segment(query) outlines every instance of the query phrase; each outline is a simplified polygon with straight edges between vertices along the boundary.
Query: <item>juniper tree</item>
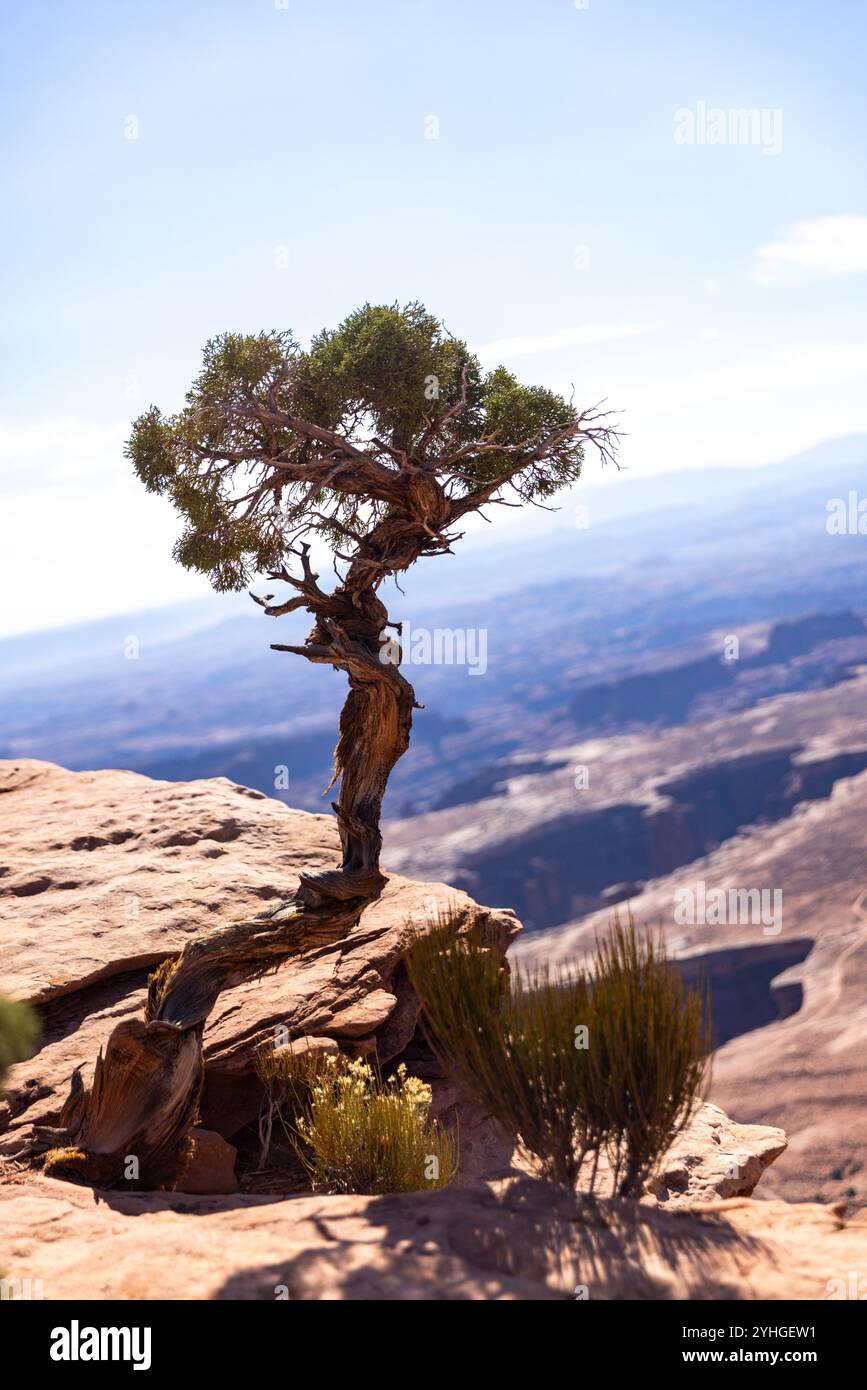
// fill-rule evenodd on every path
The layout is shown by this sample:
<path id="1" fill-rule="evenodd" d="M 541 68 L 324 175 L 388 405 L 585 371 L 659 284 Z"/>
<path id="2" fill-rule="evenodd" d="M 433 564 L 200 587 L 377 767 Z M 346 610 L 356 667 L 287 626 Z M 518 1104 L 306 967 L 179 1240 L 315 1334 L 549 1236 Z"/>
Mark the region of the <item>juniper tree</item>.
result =
<path id="1" fill-rule="evenodd" d="M 262 574 L 285 585 L 287 597 L 255 596 L 270 618 L 306 609 L 313 622 L 303 645 L 272 645 L 346 674 L 349 690 L 341 715 L 334 770 L 342 861 L 333 871 L 304 875 L 293 902 L 264 918 L 227 927 L 186 947 L 176 962 L 168 962 L 152 977 L 146 1018 L 134 1037 L 120 1024 L 99 1067 L 93 1092 L 70 1101 L 77 1157 L 56 1155 L 52 1165 L 109 1180 L 116 1174 L 118 1151 L 144 1153 L 151 1181 L 172 1167 L 194 1112 L 201 1072 L 201 1030 L 218 992 L 229 979 L 249 978 L 303 946 L 330 939 L 349 928 L 382 886 L 380 814 L 389 773 L 408 746 L 415 696 L 395 657 L 381 587 L 423 558 L 450 554 L 468 518 L 497 504 L 543 503 L 579 477 L 587 444 L 614 461 L 618 437 L 609 414 L 598 407 L 582 410 L 549 389 L 523 385 L 502 366 L 484 373 L 476 356 L 418 303 L 403 308 L 366 305 L 302 349 L 288 332 L 227 333 L 207 342 L 201 370 L 178 413 L 167 416 L 153 406 L 135 421 L 126 451 L 144 487 L 171 500 L 184 522 L 174 556 L 185 567 L 207 574 L 218 591 L 241 590 Z M 134 1110 L 118 1087 L 141 1069 L 138 1053 L 159 1054 L 160 1116 L 139 1112 L 138 1129 L 96 1162 L 94 1149 L 121 1109 Z M 331 550 L 337 580 L 329 587 L 313 569 L 311 546 Z"/>

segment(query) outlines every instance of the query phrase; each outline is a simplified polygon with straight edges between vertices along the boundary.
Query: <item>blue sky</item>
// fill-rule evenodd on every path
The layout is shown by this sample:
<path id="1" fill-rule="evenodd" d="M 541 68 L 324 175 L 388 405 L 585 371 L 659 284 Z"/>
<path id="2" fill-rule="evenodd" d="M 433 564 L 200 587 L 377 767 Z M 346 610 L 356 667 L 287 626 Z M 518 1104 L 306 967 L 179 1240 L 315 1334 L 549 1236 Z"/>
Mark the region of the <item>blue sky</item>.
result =
<path id="1" fill-rule="evenodd" d="M 361 303 L 420 298 L 456 332 L 524 377 L 624 409 L 625 462 L 634 474 L 725 463 L 756 464 L 867 427 L 867 158 L 867 92 L 863 79 L 867 7 L 859 0 L 823 7 L 800 0 L 644 0 L 553 0 L 350 4 L 342 0 L 140 0 L 137 4 L 49 0 L 39 6 L 6 7 L 0 31 L 4 198 L 2 277 L 4 367 L 0 389 L 0 579 L 6 598 L 0 632 L 42 627 L 202 593 L 204 580 L 180 573 L 169 556 L 176 523 L 161 500 L 145 497 L 120 454 L 129 420 L 154 400 L 168 410 L 180 403 L 206 337 L 223 329 L 292 328 L 301 341 Z M 723 125 L 724 143 L 678 143 L 674 131 L 685 110 L 707 134 L 714 111 L 756 111 L 756 128 Z"/>

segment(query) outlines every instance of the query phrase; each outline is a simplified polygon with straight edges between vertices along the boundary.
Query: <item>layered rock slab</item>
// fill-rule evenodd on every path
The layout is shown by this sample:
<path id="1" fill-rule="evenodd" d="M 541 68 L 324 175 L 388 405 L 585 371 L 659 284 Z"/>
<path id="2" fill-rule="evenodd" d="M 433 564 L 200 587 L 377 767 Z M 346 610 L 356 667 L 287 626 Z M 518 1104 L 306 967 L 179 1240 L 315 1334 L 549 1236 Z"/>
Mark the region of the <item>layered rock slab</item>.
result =
<path id="1" fill-rule="evenodd" d="M 66 1096 L 74 1067 L 82 1066 L 85 1086 L 91 1081 L 93 1062 L 119 1020 L 140 1012 L 148 970 L 197 935 L 292 897 L 302 870 L 333 866 L 340 853 L 335 819 L 301 812 L 220 778 L 187 784 L 158 782 L 129 772 L 71 773 L 52 764 L 23 761 L 0 763 L 0 990 L 39 1003 L 45 1022 L 42 1047 L 35 1057 L 11 1070 L 6 1101 L 0 1104 L 0 1154 L 19 1153 L 35 1124 L 53 1123 Z M 228 989 L 219 998 L 205 1032 L 204 1124 L 227 1137 L 255 1116 L 262 1092 L 253 1072 L 255 1051 L 264 1043 L 311 1035 L 330 1036 L 352 1053 L 376 1049 L 381 1063 L 401 1053 L 415 1030 L 418 1005 L 406 984 L 401 958 L 414 936 L 447 906 L 503 953 L 520 927 L 512 912 L 482 908 L 460 891 L 393 877 L 347 936 L 290 961 L 258 981 Z"/>
<path id="2" fill-rule="evenodd" d="M 221 778 L 191 783 L 158 782 L 126 771 L 71 772 L 50 763 L 19 759 L 0 763 L 0 988 L 12 995 L 42 1003 L 124 972 L 151 967 L 195 937 L 222 924 L 258 913 L 293 893 L 303 869 L 319 870 L 334 864 L 336 840 L 334 817 L 294 811 L 277 801 Z"/>

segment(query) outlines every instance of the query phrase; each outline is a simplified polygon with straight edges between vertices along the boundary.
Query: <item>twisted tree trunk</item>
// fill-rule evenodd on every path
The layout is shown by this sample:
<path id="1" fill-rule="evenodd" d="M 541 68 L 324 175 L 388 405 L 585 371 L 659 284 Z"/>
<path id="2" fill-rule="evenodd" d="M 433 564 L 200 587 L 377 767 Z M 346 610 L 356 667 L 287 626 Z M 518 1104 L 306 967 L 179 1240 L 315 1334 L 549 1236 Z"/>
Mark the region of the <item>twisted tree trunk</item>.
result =
<path id="1" fill-rule="evenodd" d="M 152 975 L 144 1020 L 117 1025 L 98 1061 L 90 1092 L 77 1072 L 57 1130 L 42 1132 L 47 1170 L 102 1183 L 136 1181 L 145 1186 L 170 1185 L 185 1162 L 202 1082 L 202 1033 L 220 990 L 254 977 L 288 957 L 346 933 L 384 884 L 379 865 L 381 807 L 390 771 L 408 746 L 414 695 L 394 662 L 380 659 L 388 615 L 376 592 L 385 579 L 407 571 L 422 555 L 448 554 L 463 518 L 481 511 L 509 486 L 526 501 L 578 476 L 583 442 L 594 442 L 603 458 L 614 458 L 617 433 L 599 408 L 578 414 L 551 393 L 498 387 L 489 398 L 461 344 L 431 327 L 428 347 L 452 384 L 460 355 L 460 396 L 445 409 L 426 389 L 439 375 L 425 375 L 424 401 L 416 411 L 402 397 L 416 369 L 400 361 L 399 342 L 419 343 L 419 304 L 402 311 L 367 308 L 351 320 L 385 355 L 358 349 L 347 322 L 337 334 L 351 364 L 338 384 L 340 430 L 321 422 L 335 414 L 305 356 L 283 335 L 224 335 L 208 345 L 205 369 L 180 416 L 165 420 L 154 407 L 137 420 L 128 452 L 147 488 L 170 496 L 189 523 L 178 550 L 184 564 L 232 581 L 243 556 L 272 553 L 275 543 L 301 559 L 300 577 L 281 569 L 274 575 L 296 591 L 286 603 L 256 599 L 271 617 L 307 609 L 315 622 L 303 647 L 277 647 L 347 673 L 350 689 L 341 717 L 333 780 L 342 779 L 336 811 L 342 848 L 340 867 L 303 877 L 293 900 L 249 922 L 232 924 L 191 943 Z M 319 588 L 302 536 L 338 537 L 349 570 L 333 594 Z M 378 423 L 393 414 L 373 405 L 377 392 L 395 387 L 393 427 Z M 377 391 L 355 380 L 376 359 Z M 371 422 L 389 436 L 367 438 Z M 523 416 L 531 433 L 520 439 Z"/>
<path id="2" fill-rule="evenodd" d="M 96 1062 L 93 1086 L 87 1092 L 77 1071 L 57 1129 L 43 1128 L 37 1135 L 38 1147 L 47 1148 L 45 1171 L 104 1185 L 172 1186 L 182 1172 L 191 1151 L 190 1131 L 196 1120 L 203 1077 L 202 1040 L 206 1020 L 223 988 L 254 978 L 289 957 L 339 938 L 352 928 L 386 881 L 379 870 L 381 806 L 390 771 L 408 746 L 415 693 L 392 660 L 382 660 L 382 637 L 388 614 L 371 587 L 348 582 L 328 596 L 320 590 L 303 551 L 304 580 L 293 581 L 316 616 L 316 624 L 303 647 L 279 647 L 347 672 L 350 690 L 341 714 L 334 780 L 342 779 L 336 811 L 343 854 L 339 868 L 302 877 L 294 900 L 249 921 L 225 926 L 187 945 L 176 959 L 165 961 L 151 976 L 144 1019 L 119 1023 Z"/>

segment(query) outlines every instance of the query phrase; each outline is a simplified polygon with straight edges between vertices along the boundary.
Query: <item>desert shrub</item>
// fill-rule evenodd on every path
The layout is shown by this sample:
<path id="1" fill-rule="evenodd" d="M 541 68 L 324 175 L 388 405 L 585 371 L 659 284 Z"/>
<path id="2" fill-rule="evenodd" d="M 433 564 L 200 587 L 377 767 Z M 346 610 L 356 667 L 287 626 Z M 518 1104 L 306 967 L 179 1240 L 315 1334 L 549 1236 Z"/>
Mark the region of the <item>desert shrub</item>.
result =
<path id="1" fill-rule="evenodd" d="M 583 1160 L 602 1140 L 586 1110 L 588 1054 L 576 1047 L 576 1027 L 588 1022 L 590 1003 L 586 978 L 578 972 L 539 972 L 527 981 L 527 989 L 511 988 L 501 958 L 472 937 L 456 936 L 447 920 L 439 922 L 436 929 L 415 942 L 408 956 L 409 977 L 423 1004 L 425 1033 L 438 1060 L 476 1101 L 507 1128 L 518 1132 L 523 1146 L 537 1157 L 546 1176 L 572 1185 Z"/>
<path id="2" fill-rule="evenodd" d="M 609 936 L 597 943 L 592 989 L 593 1007 L 589 1054 L 589 1103 L 595 1114 L 605 1117 L 607 1150 L 613 1170 L 615 1189 L 623 1195 L 639 1196 L 656 1165 L 692 1115 L 708 1080 L 711 1049 L 710 1008 L 705 990 L 685 987 L 679 973 L 666 958 L 663 937 L 636 933 L 633 925 L 616 921 Z"/>
<path id="3" fill-rule="evenodd" d="M 309 1113 L 312 1088 L 325 1072 L 327 1053 L 316 1051 L 295 1053 L 288 1047 L 262 1049 L 257 1055 L 256 1068 L 269 1099 L 278 1110 L 283 1120 Z"/>
<path id="4" fill-rule="evenodd" d="M 0 1087 L 4 1082 L 8 1068 L 13 1064 L 30 1056 L 38 1033 L 38 1024 L 35 1016 L 28 1003 L 12 1000 L 0 995 Z"/>
<path id="5" fill-rule="evenodd" d="M 256 1069 L 264 1089 L 263 1103 L 259 1113 L 260 1168 L 265 1166 L 272 1140 L 274 1120 L 278 1119 L 296 1151 L 298 1147 L 298 1134 L 294 1126 L 297 1118 L 309 1113 L 312 1087 L 324 1070 L 326 1054 L 318 1051 L 295 1053 L 288 1047 L 267 1047 L 257 1053 Z"/>
<path id="6" fill-rule="evenodd" d="M 573 1185 L 586 1159 L 592 1158 L 592 1186 L 602 1151 L 609 1160 L 618 1192 L 635 1196 L 692 1111 L 705 1075 L 709 1041 L 703 1000 L 697 991 L 686 991 L 658 941 L 638 936 L 633 926 L 616 923 L 610 941 L 599 944 L 591 974 L 576 970 L 542 971 L 510 981 L 501 960 L 474 938 L 457 935 L 451 922 L 440 920 L 435 929 L 414 943 L 408 956 L 409 976 L 423 1004 L 423 1025 L 435 1055 L 480 1105 L 517 1133 L 523 1146 L 536 1157 L 545 1176 Z"/>
<path id="7" fill-rule="evenodd" d="M 367 1062 L 306 1053 L 296 1057 L 286 1048 L 259 1063 L 261 1071 L 287 1133 L 314 1186 L 336 1192 L 375 1194 L 413 1191 L 447 1186 L 454 1178 L 458 1164 L 457 1141 L 429 1117 L 432 1090 L 419 1079 L 408 1075 L 403 1064 L 386 1081 Z"/>

